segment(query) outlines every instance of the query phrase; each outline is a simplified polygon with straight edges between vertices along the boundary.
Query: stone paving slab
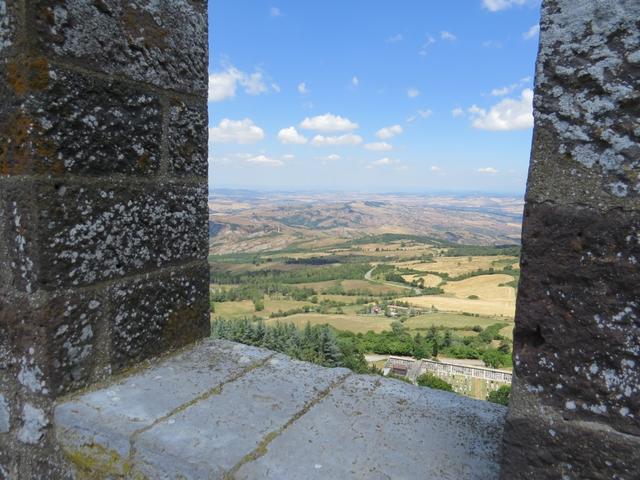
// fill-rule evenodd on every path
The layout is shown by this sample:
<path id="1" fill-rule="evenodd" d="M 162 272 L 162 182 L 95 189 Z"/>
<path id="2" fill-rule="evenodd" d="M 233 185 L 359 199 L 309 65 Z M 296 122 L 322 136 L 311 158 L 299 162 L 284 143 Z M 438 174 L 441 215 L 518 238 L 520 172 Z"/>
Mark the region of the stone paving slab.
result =
<path id="1" fill-rule="evenodd" d="M 497 479 L 499 474 L 499 456 L 506 408 L 441 391 L 417 387 L 397 380 L 368 376 L 353 376 L 267 446 L 265 455 L 240 467 L 235 479 L 385 479 L 460 480 L 471 479 L 486 480 Z"/>
<path id="2" fill-rule="evenodd" d="M 135 438 L 134 470 L 148 478 L 159 479 L 191 478 L 196 479 L 220 478 L 244 458 L 258 448 L 263 440 L 277 434 L 287 423 L 302 413 L 328 390 L 349 375 L 350 371 L 345 369 L 327 369 L 309 363 L 296 361 L 281 354 L 269 360 L 264 366 L 248 373 L 236 381 L 228 384 L 219 392 L 160 423 Z"/>
<path id="3" fill-rule="evenodd" d="M 101 445 L 109 451 L 109 456 L 129 457 L 130 451 L 130 437 L 137 431 L 148 427 L 182 406 L 196 399 L 272 356 L 273 352 L 228 342 L 206 340 L 194 348 L 162 361 L 157 365 L 142 371 L 106 388 L 91 392 L 56 407 L 54 415 L 57 436 L 70 452 L 88 445 Z"/>
<path id="4" fill-rule="evenodd" d="M 355 375 L 344 369 L 327 369 L 264 350 L 224 341 L 207 340 L 182 354 L 165 360 L 124 380 L 57 406 L 54 420 L 57 437 L 68 458 L 78 468 L 78 478 L 227 479 L 497 479 L 502 430 L 506 408 L 377 376 Z"/>

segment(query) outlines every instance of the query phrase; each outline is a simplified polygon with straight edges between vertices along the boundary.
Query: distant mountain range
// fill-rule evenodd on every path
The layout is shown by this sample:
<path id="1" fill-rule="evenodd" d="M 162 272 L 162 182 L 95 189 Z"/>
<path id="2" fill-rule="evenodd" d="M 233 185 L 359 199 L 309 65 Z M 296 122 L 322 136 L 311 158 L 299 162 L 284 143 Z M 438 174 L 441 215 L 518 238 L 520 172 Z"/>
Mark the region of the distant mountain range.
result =
<path id="1" fill-rule="evenodd" d="M 279 250 L 309 242 L 334 241 L 338 238 L 350 239 L 387 233 L 426 235 L 457 243 L 487 245 L 518 244 L 520 239 L 523 199 L 511 196 L 478 194 L 452 195 L 383 194 L 355 193 L 277 192 L 238 190 L 216 190 L 209 200 L 209 225 L 211 252 L 217 254 Z"/>

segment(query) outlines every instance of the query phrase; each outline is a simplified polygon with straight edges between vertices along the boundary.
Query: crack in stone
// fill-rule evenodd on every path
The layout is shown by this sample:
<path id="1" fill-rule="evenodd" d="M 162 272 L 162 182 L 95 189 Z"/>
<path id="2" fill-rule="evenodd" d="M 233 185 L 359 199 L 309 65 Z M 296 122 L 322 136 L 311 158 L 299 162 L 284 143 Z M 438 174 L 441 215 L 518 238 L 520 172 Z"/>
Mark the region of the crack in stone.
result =
<path id="1" fill-rule="evenodd" d="M 255 449 L 246 455 L 232 468 L 223 475 L 223 480 L 235 480 L 235 476 L 241 467 L 258 459 L 267 453 L 269 444 L 283 433 L 292 425 L 316 405 L 324 399 L 334 390 L 343 384 L 350 377 L 354 375 L 351 373 L 347 373 L 330 384 L 327 388 L 323 390 L 315 397 L 310 400 L 281 427 L 269 433 L 263 438 Z"/>
<path id="2" fill-rule="evenodd" d="M 215 387 L 208 390 L 187 402 L 177 407 L 168 413 L 157 419 L 150 424 L 133 432 L 130 437 L 129 442 L 130 447 L 127 461 L 133 462 L 137 451 L 135 443 L 140 435 L 152 429 L 162 422 L 167 420 L 173 416 L 215 395 L 221 394 L 225 386 L 243 377 L 247 374 L 266 365 L 272 359 L 276 356 L 275 352 L 264 359 L 254 363 L 236 373 Z"/>

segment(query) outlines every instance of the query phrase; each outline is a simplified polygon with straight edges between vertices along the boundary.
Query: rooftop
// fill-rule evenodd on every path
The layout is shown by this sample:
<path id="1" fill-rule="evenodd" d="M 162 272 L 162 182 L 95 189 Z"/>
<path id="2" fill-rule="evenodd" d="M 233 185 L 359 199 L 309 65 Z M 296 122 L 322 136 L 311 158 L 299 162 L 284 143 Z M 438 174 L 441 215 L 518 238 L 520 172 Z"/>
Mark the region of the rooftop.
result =
<path id="1" fill-rule="evenodd" d="M 163 359 L 99 389 L 68 399 L 57 406 L 54 418 L 56 434 L 65 453 L 79 471 L 79 477 L 99 478 L 120 475 L 126 478 L 202 478 L 271 479 L 292 478 L 318 479 L 337 478 L 397 479 L 402 478 L 475 479 L 490 480 L 499 476 L 499 459 L 506 408 L 493 404 L 377 376 L 356 375 L 345 369 L 330 369 L 294 360 L 284 355 L 232 342 L 207 339 L 193 348 Z"/>

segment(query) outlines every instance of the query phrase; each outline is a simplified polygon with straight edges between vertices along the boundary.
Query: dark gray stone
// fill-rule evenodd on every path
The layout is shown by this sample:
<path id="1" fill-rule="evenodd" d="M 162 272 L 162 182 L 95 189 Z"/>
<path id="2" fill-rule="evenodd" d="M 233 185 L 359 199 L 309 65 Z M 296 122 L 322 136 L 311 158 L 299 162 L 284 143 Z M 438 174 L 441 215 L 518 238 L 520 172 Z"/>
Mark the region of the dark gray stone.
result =
<path id="1" fill-rule="evenodd" d="M 524 244 L 516 326 L 514 331 L 515 373 L 543 403 L 559 408 L 566 418 L 605 422 L 624 432 L 640 435 L 640 418 L 633 413 L 640 411 L 640 286 L 637 264 L 640 260 L 640 216 L 635 213 L 613 210 L 604 216 L 598 210 L 583 207 L 530 204 L 525 208 Z"/>
<path id="2" fill-rule="evenodd" d="M 535 129 L 523 227 L 521 272 L 514 332 L 514 384 L 505 431 L 502 476 L 506 480 L 531 478 L 596 479 L 637 479 L 640 430 L 640 268 L 640 159 L 638 119 L 640 115 L 640 4 L 634 0 L 543 0 L 534 104 Z"/>
<path id="3" fill-rule="evenodd" d="M 149 278 L 139 278 L 115 285 L 109 293 L 113 304 L 113 320 L 111 340 L 111 367 L 116 371 L 168 350 L 183 346 L 208 335 L 210 331 L 209 304 L 208 300 L 209 286 L 209 267 L 206 261 L 202 261 L 200 267 L 178 271 L 173 271 Z"/>
<path id="4" fill-rule="evenodd" d="M 16 45 L 16 35 L 18 19 L 17 0 L 0 0 L 0 58 L 10 53 Z"/>
<path id="5" fill-rule="evenodd" d="M 11 175 L 30 173 L 60 176 L 66 173 L 99 175 L 120 173 L 149 175 L 157 171 L 160 166 L 162 110 L 157 94 L 116 81 L 92 78 L 51 66 L 44 58 L 11 61 L 7 68 L 3 98 L 10 98 L 2 109 L 6 110 L 0 129 L 0 172 Z"/>
<path id="6" fill-rule="evenodd" d="M 546 479 L 553 480 L 557 479 L 576 480 L 588 479 L 599 480 L 635 480 L 640 470 L 640 437 L 621 433 L 601 422 L 567 421 L 557 409 L 540 405 L 537 399 L 521 382 L 514 382 L 508 420 L 505 427 L 505 437 L 509 439 L 510 446 L 508 454 L 503 455 L 502 465 L 503 478 L 511 480 Z"/>
<path id="7" fill-rule="evenodd" d="M 205 186 L 139 184 L 81 185 L 62 183 L 54 186 L 43 184 L 38 187 L 36 202 L 40 205 L 38 246 L 41 251 L 40 260 L 48 269 L 41 271 L 40 283 L 46 288 L 72 287 L 91 284 L 99 281 L 204 259 L 208 251 L 207 222 L 207 190 Z"/>
<path id="8" fill-rule="evenodd" d="M 182 102 L 174 101 L 169 108 L 168 147 L 168 152 L 171 171 L 177 174 L 186 174 L 207 177 L 208 169 L 208 118 L 206 105 L 195 107 L 190 106 Z"/>
<path id="9" fill-rule="evenodd" d="M 93 2 L 81 0 L 33 0 L 29 2 L 39 45 L 45 50 L 78 64 L 104 73 L 121 75 L 137 81 L 146 82 L 165 89 L 204 95 L 207 90 L 208 75 L 207 71 L 208 55 L 206 6 L 185 0 L 175 0 L 159 2 L 148 0 L 139 0 L 123 2 L 119 0 L 100 0 Z"/>

